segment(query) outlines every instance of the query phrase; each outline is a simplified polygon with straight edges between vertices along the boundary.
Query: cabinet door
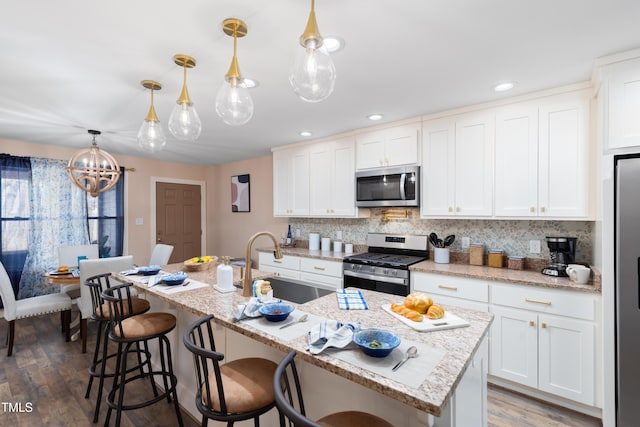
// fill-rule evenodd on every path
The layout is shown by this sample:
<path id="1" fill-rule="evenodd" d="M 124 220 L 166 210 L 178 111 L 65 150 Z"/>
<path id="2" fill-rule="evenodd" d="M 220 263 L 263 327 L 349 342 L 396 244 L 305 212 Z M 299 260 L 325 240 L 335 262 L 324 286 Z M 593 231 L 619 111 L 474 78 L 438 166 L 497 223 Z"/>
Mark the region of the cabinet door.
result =
<path id="1" fill-rule="evenodd" d="M 499 377 L 532 387 L 537 387 L 538 375 L 537 322 L 537 314 L 495 306 L 490 309 L 494 314 L 494 320 L 491 328 L 490 351 L 490 374 Z"/>
<path id="2" fill-rule="evenodd" d="M 422 173 L 421 216 L 454 216 L 455 190 L 455 121 L 451 118 L 444 118 L 423 123 Z"/>
<path id="3" fill-rule="evenodd" d="M 589 405 L 595 405 L 595 374 L 596 370 L 594 355 L 596 351 L 594 342 L 595 330 L 594 324 L 586 322 L 547 315 L 539 315 L 539 389 L 551 393 Z"/>
<path id="4" fill-rule="evenodd" d="M 640 58 L 612 65 L 608 77 L 608 98 L 605 107 L 605 121 L 608 116 L 608 128 L 607 149 L 615 149 L 640 146 Z"/>
<path id="5" fill-rule="evenodd" d="M 494 123 L 495 119 L 493 113 L 475 113 L 456 118 L 455 139 L 455 156 L 456 160 L 455 171 L 455 214 L 465 216 L 491 216 L 493 212 L 493 183 L 494 159 L 493 154 L 495 137 L 494 132 Z"/>
<path id="6" fill-rule="evenodd" d="M 385 146 L 384 131 L 375 131 L 356 136 L 356 167 L 358 170 L 363 169 L 385 167 L 385 155 L 384 150 Z"/>
<path id="7" fill-rule="evenodd" d="M 355 143 L 353 139 L 345 139 L 334 142 L 331 159 L 331 173 L 330 177 L 331 183 L 331 214 L 335 216 L 348 217 L 356 216 L 357 212 L 355 204 Z"/>
<path id="8" fill-rule="evenodd" d="M 322 216 L 330 214 L 332 187 L 331 189 L 332 161 L 332 150 L 333 142 L 315 144 L 311 148 L 309 154 L 309 195 L 310 199 L 309 206 L 309 214 L 315 216 Z"/>
<path id="9" fill-rule="evenodd" d="M 274 216 L 289 216 L 290 200 L 289 184 L 290 178 L 290 159 L 288 151 L 284 150 L 274 152 L 273 157 L 273 194 Z"/>
<path id="10" fill-rule="evenodd" d="M 582 218 L 588 216 L 589 168 L 588 110 L 589 106 L 588 91 L 583 91 L 551 97 L 541 103 L 540 110 L 539 133 L 539 215 L 554 217 L 577 217 Z"/>
<path id="11" fill-rule="evenodd" d="M 537 216 L 538 202 L 538 110 L 536 105 L 525 103 L 501 108 L 496 114 L 495 169 L 495 215 L 499 217 L 522 217 Z"/>
<path id="12" fill-rule="evenodd" d="M 290 215 L 309 215 L 309 153 L 307 147 L 294 150 L 291 156 L 291 163 L 290 161 L 291 171 L 289 184 L 290 194 Z"/>
<path id="13" fill-rule="evenodd" d="M 413 165 L 418 163 L 418 156 L 420 124 L 416 123 L 387 129 L 385 132 L 385 143 L 384 150 L 385 166 L 390 166 Z"/>

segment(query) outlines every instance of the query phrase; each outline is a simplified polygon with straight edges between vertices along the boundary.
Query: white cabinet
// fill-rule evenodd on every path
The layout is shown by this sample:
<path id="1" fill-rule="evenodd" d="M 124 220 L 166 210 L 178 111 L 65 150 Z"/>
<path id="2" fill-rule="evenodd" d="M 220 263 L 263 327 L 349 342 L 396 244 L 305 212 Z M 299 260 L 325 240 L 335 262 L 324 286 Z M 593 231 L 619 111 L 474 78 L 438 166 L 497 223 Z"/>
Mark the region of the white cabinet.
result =
<path id="1" fill-rule="evenodd" d="M 589 196 L 589 93 L 585 90 L 542 98 L 500 108 L 496 113 L 495 217 L 531 217 L 588 218 Z"/>
<path id="2" fill-rule="evenodd" d="M 316 258 L 286 255 L 280 260 L 275 259 L 273 253 L 269 252 L 259 252 L 259 270 L 275 273 L 279 277 L 311 283 L 331 289 L 338 289 L 343 287 L 343 282 L 342 261 L 338 261 Z"/>
<path id="3" fill-rule="evenodd" d="M 287 255 L 283 255 L 283 259 L 275 259 L 273 252 L 259 252 L 259 270 L 276 273 L 275 274 L 279 277 L 297 280 L 300 280 L 300 258 L 298 257 Z"/>
<path id="4" fill-rule="evenodd" d="M 595 338 L 598 319 L 597 312 L 597 296 L 550 289 L 543 289 L 514 285 L 491 285 L 491 310 L 495 316 L 491 331 L 490 370 L 491 375 L 585 404 L 593 406 L 596 398 L 595 383 L 598 372 L 595 359 L 596 347 Z"/>
<path id="5" fill-rule="evenodd" d="M 354 175 L 355 171 L 355 143 L 352 137 L 340 140 L 318 143 L 311 146 L 309 150 L 310 169 L 309 178 L 309 215 L 314 216 L 328 216 L 351 217 L 356 216 Z"/>
<path id="6" fill-rule="evenodd" d="M 273 182 L 274 216 L 305 216 L 309 214 L 309 151 L 307 147 L 294 147 L 292 148 L 275 151 L 273 155 Z"/>
<path id="7" fill-rule="evenodd" d="M 636 58 L 612 64 L 605 67 L 603 88 L 605 92 L 604 115 L 604 123 L 606 131 L 606 148 L 615 150 L 623 148 L 636 147 L 640 146 L 640 58 Z"/>
<path id="8" fill-rule="evenodd" d="M 469 217 L 482 217 L 491 216 L 493 212 L 494 125 L 495 119 L 492 111 L 486 111 L 449 117 L 423 122 L 422 175 L 422 195 L 421 216 L 426 217 L 458 216 Z"/>
<path id="9" fill-rule="evenodd" d="M 390 128 L 361 134 L 356 136 L 356 169 L 360 170 L 365 169 L 419 164 L 419 143 L 420 123 L 411 123 L 413 124 L 402 125 Z"/>
<path id="10" fill-rule="evenodd" d="M 463 278 L 454 276 L 422 272 L 417 272 L 411 271 L 411 279 L 412 291 L 418 291 L 425 292 L 432 296 L 434 302 L 442 304 L 456 306 L 481 311 L 488 312 L 489 290 L 489 285 L 484 281 L 476 279 Z"/>

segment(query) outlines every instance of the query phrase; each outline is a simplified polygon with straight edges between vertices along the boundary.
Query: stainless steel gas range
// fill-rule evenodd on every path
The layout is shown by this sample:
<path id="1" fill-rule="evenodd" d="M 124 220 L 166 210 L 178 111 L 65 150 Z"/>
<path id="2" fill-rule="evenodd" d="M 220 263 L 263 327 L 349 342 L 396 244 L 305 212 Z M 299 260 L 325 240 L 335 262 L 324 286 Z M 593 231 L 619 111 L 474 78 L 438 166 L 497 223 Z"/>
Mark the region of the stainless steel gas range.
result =
<path id="1" fill-rule="evenodd" d="M 344 288 L 351 287 L 374 290 L 392 294 L 406 296 L 411 292 L 410 285 L 409 267 L 428 258 L 428 235 L 400 235 L 377 233 L 369 233 L 367 237 L 368 252 L 348 256 L 343 259 L 343 270 Z"/>

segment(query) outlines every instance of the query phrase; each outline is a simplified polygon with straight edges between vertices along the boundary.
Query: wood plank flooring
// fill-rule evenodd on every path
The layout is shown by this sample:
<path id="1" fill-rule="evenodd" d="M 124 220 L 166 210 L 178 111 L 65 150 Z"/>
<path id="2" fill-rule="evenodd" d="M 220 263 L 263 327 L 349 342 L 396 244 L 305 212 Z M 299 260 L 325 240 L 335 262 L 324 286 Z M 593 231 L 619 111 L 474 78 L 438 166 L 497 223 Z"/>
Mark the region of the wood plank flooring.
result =
<path id="1" fill-rule="evenodd" d="M 5 340 L 8 325 L 6 321 L 0 319 L 0 412 L 0 426 L 32 427 L 45 426 L 92 426 L 93 412 L 97 386 L 95 382 L 90 399 L 84 399 L 88 378 L 87 369 L 90 363 L 95 342 L 95 324 L 89 322 L 88 354 L 82 354 L 80 341 L 66 343 L 60 329 L 60 318 L 58 314 L 21 320 L 16 323 L 16 336 L 13 356 L 7 358 Z M 489 387 L 488 421 L 490 427 L 525 427 L 529 426 L 582 427 L 601 426 L 600 420 L 547 404 L 497 387 Z M 163 401 L 149 407 L 125 412 L 121 426 L 177 426 L 174 406 Z M 200 423 L 183 412 L 183 419 L 187 427 L 196 426 Z M 106 413 L 106 404 L 102 406 L 98 425 L 103 425 Z M 142 393 L 146 390 L 135 389 L 134 393 Z M 210 422 L 209 427 L 222 424 Z M 106 387 L 110 387 L 111 383 L 107 382 Z"/>

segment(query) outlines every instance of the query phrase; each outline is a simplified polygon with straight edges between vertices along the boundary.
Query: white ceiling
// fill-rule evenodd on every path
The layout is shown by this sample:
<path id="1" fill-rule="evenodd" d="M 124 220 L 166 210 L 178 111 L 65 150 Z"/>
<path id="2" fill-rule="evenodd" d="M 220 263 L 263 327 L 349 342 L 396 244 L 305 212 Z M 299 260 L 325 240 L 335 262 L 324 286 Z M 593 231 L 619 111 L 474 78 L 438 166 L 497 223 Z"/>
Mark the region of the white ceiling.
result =
<path id="1" fill-rule="evenodd" d="M 57 1 L 22 0 L 3 3 L 0 14 L 0 138 L 81 148 L 90 145 L 89 128 L 103 131 L 97 143 L 108 152 L 202 165 L 212 165 L 270 154 L 270 147 L 302 141 L 298 131 L 312 130 L 312 139 L 373 125 L 364 116 L 374 112 L 384 113 L 387 122 L 572 83 L 589 80 L 595 58 L 640 47 L 640 0 L 317 0 L 315 9 L 321 34 L 338 36 L 346 41 L 345 49 L 332 55 L 338 73 L 334 92 L 326 101 L 312 105 L 298 99 L 289 85 L 288 73 L 299 46 L 298 39 L 305 27 L 311 0 L 167 0 Z M 233 40 L 222 33 L 221 22 L 228 17 L 239 17 L 248 23 L 248 36 L 238 40 L 238 59 L 243 75 L 259 80 L 260 86 L 252 90 L 255 108 L 253 119 L 246 126 L 230 127 L 215 114 L 215 96 L 231 61 Z M 182 84 L 182 70 L 171 61 L 176 52 L 195 56 L 198 66 L 188 71 L 188 88 L 203 123 L 203 135 L 194 143 L 177 142 L 165 127 Z M 150 156 L 139 149 L 135 137 L 149 106 L 149 92 L 140 85 L 142 79 L 157 79 L 164 87 L 155 94 L 155 108 L 168 137 L 166 150 Z M 517 80 L 517 88 L 501 96 L 490 91 L 493 84 L 504 80 Z"/>

